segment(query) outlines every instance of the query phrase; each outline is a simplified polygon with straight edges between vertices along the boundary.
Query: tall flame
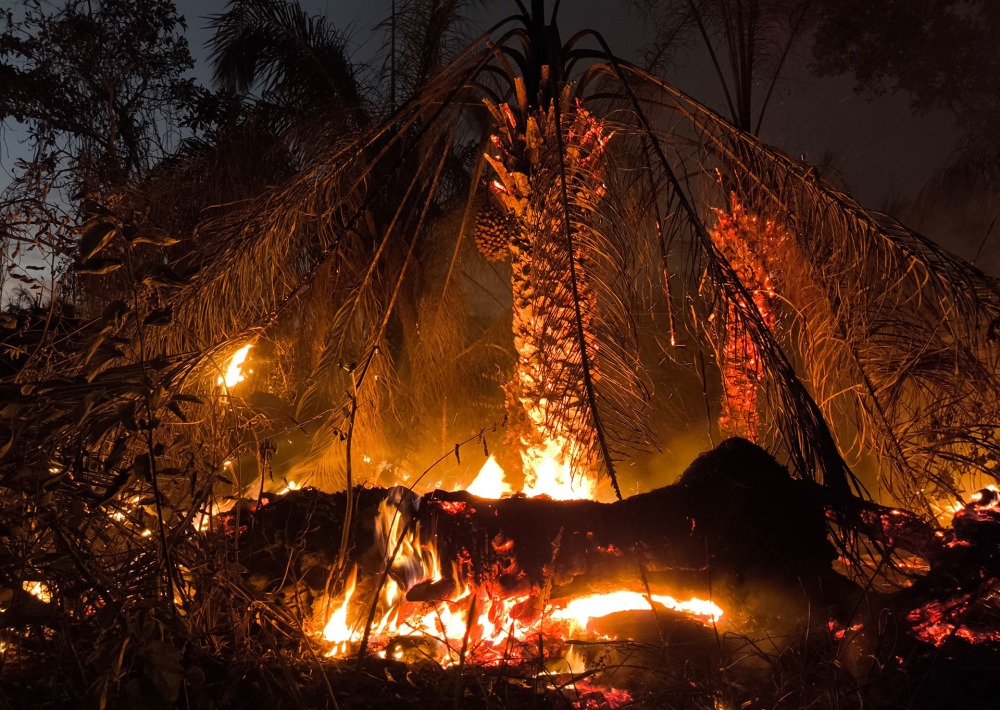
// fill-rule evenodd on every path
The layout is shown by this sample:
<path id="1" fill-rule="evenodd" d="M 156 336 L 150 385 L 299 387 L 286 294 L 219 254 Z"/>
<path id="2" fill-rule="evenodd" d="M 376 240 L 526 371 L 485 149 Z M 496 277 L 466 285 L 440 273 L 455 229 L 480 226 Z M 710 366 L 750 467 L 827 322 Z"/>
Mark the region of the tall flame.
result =
<path id="1" fill-rule="evenodd" d="M 345 585 L 343 601 L 332 614 L 323 631 L 323 638 L 334 645 L 329 655 L 337 655 L 346 651 L 349 643 L 357 641 L 355 631 L 348 623 L 348 614 L 350 603 L 356 587 L 357 566 L 352 571 Z"/>
<path id="2" fill-rule="evenodd" d="M 483 498 L 498 499 L 512 492 L 512 488 L 505 478 L 504 472 L 492 454 L 484 464 L 473 483 L 467 489 L 468 493 Z"/>
<path id="3" fill-rule="evenodd" d="M 597 496 L 597 478 L 589 473 L 574 473 L 565 452 L 572 450 L 567 444 L 548 439 L 544 447 L 531 447 L 522 454 L 525 474 L 524 484 L 521 490 L 527 497 L 547 496 L 555 500 L 592 500 Z M 512 492 L 513 488 L 505 477 L 505 472 L 491 455 L 480 470 L 476 478 L 466 491 L 481 498 L 498 499 Z"/>
<path id="4" fill-rule="evenodd" d="M 574 474 L 569 457 L 565 454 L 573 448 L 565 443 L 549 439 L 543 448 L 529 448 L 523 455 L 525 478 L 523 492 L 530 497 L 546 495 L 555 500 L 595 499 L 596 494 L 596 478 L 586 473 Z"/>

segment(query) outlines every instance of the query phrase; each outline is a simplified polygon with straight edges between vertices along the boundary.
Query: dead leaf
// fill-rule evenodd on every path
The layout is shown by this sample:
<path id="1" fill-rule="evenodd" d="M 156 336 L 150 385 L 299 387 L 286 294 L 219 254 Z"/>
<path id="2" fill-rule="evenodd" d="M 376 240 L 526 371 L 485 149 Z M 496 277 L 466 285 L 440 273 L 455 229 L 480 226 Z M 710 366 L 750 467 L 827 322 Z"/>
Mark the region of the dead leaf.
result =
<path id="1" fill-rule="evenodd" d="M 165 641 L 151 641 L 143 645 L 138 651 L 145 664 L 144 671 L 147 678 L 152 681 L 163 697 L 172 703 L 177 700 L 184 674 L 180 650 Z"/>

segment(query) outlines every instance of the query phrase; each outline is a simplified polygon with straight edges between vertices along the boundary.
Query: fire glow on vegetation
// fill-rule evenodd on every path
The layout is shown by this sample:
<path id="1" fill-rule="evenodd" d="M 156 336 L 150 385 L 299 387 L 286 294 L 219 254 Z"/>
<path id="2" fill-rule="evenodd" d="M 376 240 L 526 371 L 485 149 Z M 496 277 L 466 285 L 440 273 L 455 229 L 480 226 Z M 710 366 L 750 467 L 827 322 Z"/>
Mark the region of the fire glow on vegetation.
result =
<path id="1" fill-rule="evenodd" d="M 41 601 L 48 604 L 51 600 L 51 593 L 47 585 L 38 581 L 25 581 L 21 584 L 24 591 L 34 596 Z"/>
<path id="2" fill-rule="evenodd" d="M 248 343 L 235 352 L 229 360 L 226 369 L 225 374 L 218 377 L 217 384 L 224 387 L 228 390 L 244 380 L 245 376 L 242 371 L 242 366 L 246 359 L 252 347 L 252 343 Z"/>

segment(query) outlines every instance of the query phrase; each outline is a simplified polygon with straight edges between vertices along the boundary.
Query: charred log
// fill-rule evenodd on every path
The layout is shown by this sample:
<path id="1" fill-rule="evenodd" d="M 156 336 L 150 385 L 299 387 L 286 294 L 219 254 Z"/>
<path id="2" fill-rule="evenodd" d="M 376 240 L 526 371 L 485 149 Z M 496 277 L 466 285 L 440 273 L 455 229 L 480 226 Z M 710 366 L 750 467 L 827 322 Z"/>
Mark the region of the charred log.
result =
<path id="1" fill-rule="evenodd" d="M 792 478 L 768 453 L 744 440 L 732 439 L 698 458 L 676 483 L 611 504 L 518 497 L 497 500 L 482 499 L 464 492 L 436 491 L 420 497 L 404 489 L 364 489 L 357 492 L 358 508 L 350 555 L 364 573 L 377 574 L 389 563 L 393 551 L 377 539 L 375 520 L 380 507 L 390 506 L 404 528 L 419 531 L 425 543 L 433 539 L 440 559 L 454 563 L 458 573 L 413 584 L 399 568 L 390 570 L 414 602 L 448 598 L 459 584 L 474 585 L 498 596 L 527 595 L 554 598 L 624 586 L 641 590 L 643 579 L 654 588 L 706 598 L 721 592 L 760 587 L 788 590 L 801 597 L 801 589 L 844 589 L 848 584 L 833 572 L 831 563 L 837 554 L 827 538 L 825 508 L 819 486 Z M 311 602 L 329 589 L 344 505 L 344 495 L 296 490 L 263 506 L 249 518 L 248 530 L 240 537 L 241 557 L 259 591 L 280 594 L 290 603 Z"/>
<path id="2" fill-rule="evenodd" d="M 733 439 L 698 457 L 676 483 L 611 504 L 518 497 L 498 500 L 482 499 L 464 492 L 435 491 L 420 497 L 405 489 L 358 489 L 348 565 L 358 565 L 360 588 L 371 590 L 386 567 L 412 604 L 453 598 L 462 586 L 474 587 L 494 598 L 524 598 L 510 613 L 521 620 L 537 616 L 548 601 L 622 588 L 715 599 L 731 614 L 767 623 L 789 623 L 822 609 L 815 619 L 841 629 L 862 629 L 869 620 L 851 616 L 863 591 L 833 570 L 836 552 L 828 537 L 828 519 L 884 546 L 885 553 L 904 548 L 925 558 L 931 569 L 908 588 L 862 606 L 889 610 L 914 642 L 1000 645 L 1000 512 L 987 494 L 958 514 L 951 531 L 935 531 L 912 514 L 862 501 L 828 500 L 825 489 L 809 481 L 792 478 L 768 453 L 744 440 Z M 339 537 L 344 515 L 344 495 L 305 490 L 266 500 L 239 520 L 231 517 L 231 537 L 257 591 L 309 615 L 334 592 Z M 415 578 L 384 533 L 387 525 L 413 536 L 414 544 L 433 545 L 442 565 L 441 574 Z"/>

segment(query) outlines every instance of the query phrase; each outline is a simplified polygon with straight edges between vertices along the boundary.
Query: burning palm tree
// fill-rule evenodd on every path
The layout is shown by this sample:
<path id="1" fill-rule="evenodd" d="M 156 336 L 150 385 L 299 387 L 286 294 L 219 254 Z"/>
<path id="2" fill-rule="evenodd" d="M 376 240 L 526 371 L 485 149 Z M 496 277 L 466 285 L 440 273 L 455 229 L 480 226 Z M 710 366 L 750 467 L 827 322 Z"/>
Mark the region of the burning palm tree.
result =
<path id="1" fill-rule="evenodd" d="M 986 401 L 998 378 L 997 322 L 1000 298 L 990 279 L 888 218 L 865 210 L 816 178 L 812 171 L 769 148 L 670 85 L 616 57 L 596 31 L 583 31 L 563 43 L 557 28 L 558 7 L 533 0 L 443 61 L 422 61 L 421 77 L 400 84 L 412 93 L 380 112 L 374 99 L 354 101 L 333 135 L 288 133 L 302 168 L 282 185 L 200 226 L 184 262 L 195 277 L 171 293 L 173 322 L 155 336 L 171 353 L 198 352 L 184 371 L 216 361 L 253 338 L 297 344 L 278 366 L 297 369 L 297 412 L 322 423 L 314 451 L 341 450 L 347 414 L 378 412 L 370 399 L 377 392 L 401 396 L 400 379 L 409 376 L 422 387 L 421 404 L 460 381 L 495 384 L 487 371 L 508 368 L 505 396 L 510 435 L 529 471 L 545 453 L 575 476 L 603 472 L 618 488 L 617 459 L 651 443 L 649 383 L 660 359 L 677 364 L 660 381 L 706 371 L 702 351 L 714 349 L 732 423 L 740 406 L 743 430 L 786 456 L 801 475 L 814 476 L 842 493 L 858 487 L 843 458 L 862 449 L 879 453 L 885 485 L 902 498 L 917 498 L 928 483 L 950 493 L 960 492 L 959 467 L 989 475 L 998 453 L 995 402 Z M 469 331 L 463 296 L 464 267 L 480 258 L 468 248 L 472 231 L 483 256 L 511 260 L 512 322 Z M 513 357 L 492 356 L 505 326 L 513 333 Z M 350 383 L 378 348 L 378 376 Z M 425 3 L 425 12 L 453 16 L 457 3 Z M 969 389 L 953 373 L 975 371 L 978 384 Z"/>
<path id="2" fill-rule="evenodd" d="M 762 440 L 785 449 L 801 472 L 819 470 L 828 483 L 846 490 L 850 477 L 840 455 L 851 449 L 850 435 L 885 451 L 897 469 L 885 478 L 899 494 L 913 493 L 899 481 L 935 479 L 945 488 L 957 486 L 942 464 L 930 469 L 912 459 L 898 429 L 913 427 L 888 399 L 917 398 L 903 408 L 912 415 L 934 406 L 924 381 L 873 382 L 872 362 L 860 353 L 873 342 L 860 331 L 872 326 L 903 351 L 905 334 L 921 308 L 940 309 L 948 328 L 974 337 L 949 336 L 986 378 L 996 378 L 996 347 L 986 336 L 997 309 L 996 290 L 982 275 L 887 218 L 867 212 L 796 164 L 729 124 L 673 87 L 616 58 L 596 32 L 584 31 L 563 44 L 553 13 L 537 0 L 471 42 L 387 117 L 328 150 L 288 184 L 263 196 L 253 207 L 213 226 L 219 237 L 205 244 L 200 277 L 179 299 L 178 318 L 204 342 L 217 342 L 220 335 L 274 327 L 323 293 L 318 280 L 360 258 L 350 245 L 369 226 L 372 248 L 350 278 L 327 341 L 393 351 L 384 336 L 418 255 L 441 236 L 431 225 L 443 215 L 458 210 L 456 239 L 435 287 L 442 296 L 457 288 L 468 234 L 478 220 L 477 242 L 487 258 L 511 258 L 516 364 L 505 391 L 511 438 L 531 460 L 547 449 L 579 471 L 603 469 L 616 482 L 615 459 L 631 447 L 650 443 L 644 420 L 648 365 L 641 360 L 634 314 L 641 312 L 636 285 L 657 261 L 671 327 L 701 337 L 722 329 L 741 342 L 740 352 L 720 353 L 720 368 L 753 368 L 753 428 Z M 755 244 L 749 231 L 729 229 L 734 241 L 719 243 L 728 218 L 718 212 L 732 202 L 752 221 L 784 233 L 783 246 Z M 750 249 L 769 265 L 759 277 L 783 286 L 767 298 L 784 300 L 762 309 L 760 289 L 736 254 Z M 266 251 L 287 275 L 263 283 L 248 265 Z M 871 301 L 844 292 L 844 285 L 868 294 L 879 268 L 891 270 L 884 297 Z M 858 383 L 833 394 L 834 373 L 848 372 L 839 358 L 847 358 Z M 989 437 L 980 432 L 963 460 L 988 458 Z M 386 269 L 403 275 L 384 281 Z M 233 292 L 253 296 L 234 303 Z M 464 163 L 466 177 L 450 171 Z"/>

